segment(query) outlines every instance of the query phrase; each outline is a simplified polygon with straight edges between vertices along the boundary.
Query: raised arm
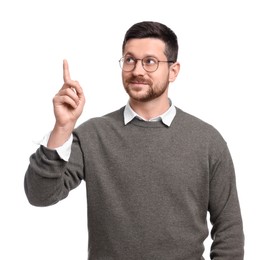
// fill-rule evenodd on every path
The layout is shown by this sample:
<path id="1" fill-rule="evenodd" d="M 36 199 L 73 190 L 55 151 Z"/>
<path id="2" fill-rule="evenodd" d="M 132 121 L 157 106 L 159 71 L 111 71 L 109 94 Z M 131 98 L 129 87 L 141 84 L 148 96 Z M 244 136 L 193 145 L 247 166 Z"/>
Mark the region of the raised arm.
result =
<path id="1" fill-rule="evenodd" d="M 64 84 L 60 90 L 53 99 L 54 112 L 55 116 L 55 124 L 50 136 L 48 143 L 48 148 L 55 148 L 60 146 L 64 144 L 70 136 L 74 128 L 76 123 L 82 112 L 85 103 L 85 99 L 83 91 L 78 81 L 75 81 L 71 79 L 67 60 L 63 60 L 63 74 Z"/>
<path id="2" fill-rule="evenodd" d="M 30 203 L 36 206 L 46 206 L 54 204 L 63 199 L 67 196 L 70 190 L 78 186 L 84 177 L 83 167 L 84 167 L 80 145 L 80 143 L 75 135 L 73 139 L 72 150 L 72 155 L 67 162 L 62 159 L 54 148 L 62 146 L 68 139 L 74 129 L 77 120 L 81 114 L 84 106 L 85 100 L 82 88 L 78 82 L 71 80 L 67 61 L 65 59 L 63 65 L 64 84 L 60 90 L 53 99 L 54 112 L 55 116 L 55 124 L 48 141 L 47 147 L 40 146 L 34 154 L 30 158 L 30 163 L 25 175 L 25 192 Z"/>

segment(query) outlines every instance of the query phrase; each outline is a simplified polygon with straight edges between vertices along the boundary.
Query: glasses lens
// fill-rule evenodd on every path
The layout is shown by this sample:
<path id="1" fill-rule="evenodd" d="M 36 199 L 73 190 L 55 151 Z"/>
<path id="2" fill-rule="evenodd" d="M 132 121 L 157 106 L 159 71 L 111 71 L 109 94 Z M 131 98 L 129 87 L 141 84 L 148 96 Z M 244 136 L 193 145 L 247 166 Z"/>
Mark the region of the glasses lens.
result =
<path id="1" fill-rule="evenodd" d="M 128 72 L 133 70 L 136 64 L 136 60 L 134 58 L 130 57 L 125 57 L 121 58 L 119 62 L 120 66 L 124 72 L 125 71 Z"/>
<path id="2" fill-rule="evenodd" d="M 157 59 L 153 57 L 145 57 L 142 61 L 144 69 L 149 72 L 153 72 L 157 70 L 159 63 Z"/>
<path id="3" fill-rule="evenodd" d="M 119 64 L 122 70 L 126 72 L 130 72 L 130 71 L 134 70 L 135 67 L 137 63 L 137 61 L 141 61 L 143 67 L 145 71 L 149 72 L 153 72 L 157 70 L 159 65 L 159 61 L 156 58 L 152 57 L 146 57 L 141 60 L 137 59 L 134 58 L 130 56 L 125 56 L 127 57 L 124 57 L 119 60 Z"/>

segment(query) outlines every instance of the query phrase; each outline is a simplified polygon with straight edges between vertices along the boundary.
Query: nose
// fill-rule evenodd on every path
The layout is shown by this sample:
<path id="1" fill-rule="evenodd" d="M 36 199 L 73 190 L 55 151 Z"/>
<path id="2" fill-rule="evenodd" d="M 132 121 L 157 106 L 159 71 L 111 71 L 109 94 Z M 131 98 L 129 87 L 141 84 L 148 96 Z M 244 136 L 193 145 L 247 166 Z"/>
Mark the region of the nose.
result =
<path id="1" fill-rule="evenodd" d="M 138 59 L 132 72 L 133 72 L 134 75 L 144 75 L 146 72 L 143 67 L 142 60 L 140 59 Z"/>

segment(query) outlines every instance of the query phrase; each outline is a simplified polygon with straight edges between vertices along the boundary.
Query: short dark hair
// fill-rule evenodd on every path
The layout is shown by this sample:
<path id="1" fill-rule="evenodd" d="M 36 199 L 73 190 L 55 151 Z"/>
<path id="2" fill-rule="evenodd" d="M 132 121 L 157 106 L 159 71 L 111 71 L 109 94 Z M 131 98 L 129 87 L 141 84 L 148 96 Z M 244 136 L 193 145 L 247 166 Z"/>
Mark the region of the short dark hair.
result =
<path id="1" fill-rule="evenodd" d="M 168 60 L 171 60 L 175 62 L 177 61 L 178 51 L 178 42 L 176 34 L 168 27 L 162 23 L 150 21 L 144 21 L 135 24 L 128 29 L 125 35 L 124 40 L 122 46 L 122 51 L 124 54 L 124 49 L 126 44 L 128 40 L 132 39 L 153 38 L 159 39 L 163 41 L 165 44 L 165 54 Z"/>

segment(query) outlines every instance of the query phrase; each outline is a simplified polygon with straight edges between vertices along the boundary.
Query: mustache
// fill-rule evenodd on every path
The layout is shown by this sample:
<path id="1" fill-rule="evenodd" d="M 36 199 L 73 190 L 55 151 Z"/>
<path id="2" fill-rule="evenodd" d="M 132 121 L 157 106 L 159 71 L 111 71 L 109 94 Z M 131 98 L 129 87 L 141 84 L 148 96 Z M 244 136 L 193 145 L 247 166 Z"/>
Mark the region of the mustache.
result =
<path id="1" fill-rule="evenodd" d="M 153 83 L 149 80 L 145 79 L 142 77 L 135 77 L 134 76 L 130 77 L 127 81 L 129 83 L 135 83 L 133 82 L 139 83 L 151 85 Z"/>

